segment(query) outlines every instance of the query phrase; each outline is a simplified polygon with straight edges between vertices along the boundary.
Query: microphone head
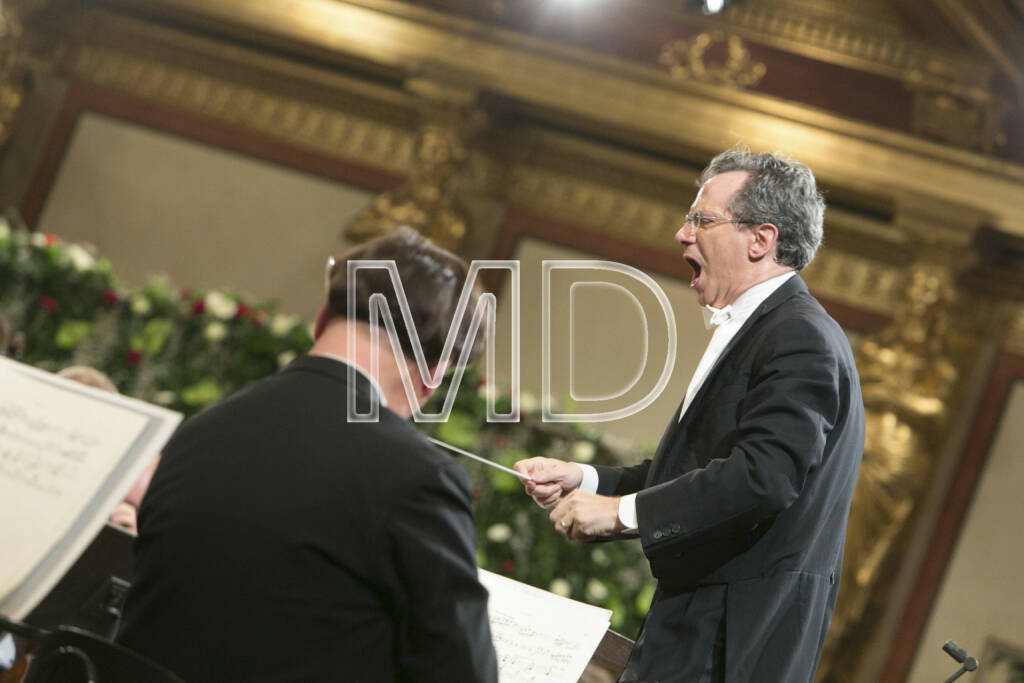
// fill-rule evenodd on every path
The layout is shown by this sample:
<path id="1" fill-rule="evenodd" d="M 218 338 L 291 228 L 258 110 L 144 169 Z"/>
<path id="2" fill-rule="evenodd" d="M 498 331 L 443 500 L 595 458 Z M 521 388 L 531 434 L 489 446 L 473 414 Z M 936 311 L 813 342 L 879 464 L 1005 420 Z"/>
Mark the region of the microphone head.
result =
<path id="1" fill-rule="evenodd" d="M 959 663 L 963 663 L 967 657 L 967 652 L 952 640 L 948 640 L 941 648 L 945 651 Z"/>

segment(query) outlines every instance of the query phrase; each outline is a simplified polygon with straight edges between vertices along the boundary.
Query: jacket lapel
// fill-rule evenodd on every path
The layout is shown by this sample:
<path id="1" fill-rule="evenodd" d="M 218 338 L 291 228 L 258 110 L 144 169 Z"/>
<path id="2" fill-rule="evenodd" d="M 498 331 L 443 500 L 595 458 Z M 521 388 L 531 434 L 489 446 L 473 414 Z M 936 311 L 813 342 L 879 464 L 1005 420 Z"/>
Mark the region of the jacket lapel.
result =
<path id="1" fill-rule="evenodd" d="M 692 407 L 702 400 L 715 380 L 717 372 L 731 352 L 744 338 L 759 319 L 785 301 L 795 296 L 808 293 L 806 285 L 797 273 L 780 286 L 763 302 L 753 312 L 723 350 L 714 364 L 683 418 L 679 421 L 679 413 L 682 408 L 682 400 L 677 408 L 656 451 L 647 479 L 648 486 L 655 482 L 665 461 L 665 455 L 672 447 L 680 435 L 689 428 L 693 413 Z"/>

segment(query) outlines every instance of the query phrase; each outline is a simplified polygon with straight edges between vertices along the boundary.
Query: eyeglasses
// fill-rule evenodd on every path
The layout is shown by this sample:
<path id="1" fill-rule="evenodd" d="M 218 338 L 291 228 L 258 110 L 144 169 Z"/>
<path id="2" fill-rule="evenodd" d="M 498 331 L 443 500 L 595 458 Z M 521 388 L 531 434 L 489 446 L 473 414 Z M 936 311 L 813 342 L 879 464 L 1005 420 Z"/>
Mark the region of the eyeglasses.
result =
<path id="1" fill-rule="evenodd" d="M 690 212 L 684 218 L 684 227 L 688 224 L 693 225 L 695 229 L 706 229 L 716 224 L 728 222 L 738 224 L 756 224 L 762 221 L 733 218 L 728 218 L 704 215 L 698 212 Z"/>

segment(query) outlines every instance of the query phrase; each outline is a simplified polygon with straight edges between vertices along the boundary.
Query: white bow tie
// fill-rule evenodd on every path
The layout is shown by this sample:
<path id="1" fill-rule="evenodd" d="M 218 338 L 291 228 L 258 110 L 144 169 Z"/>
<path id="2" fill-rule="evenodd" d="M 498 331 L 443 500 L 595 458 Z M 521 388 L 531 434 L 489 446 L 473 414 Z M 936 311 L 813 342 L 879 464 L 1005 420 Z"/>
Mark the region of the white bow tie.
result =
<path id="1" fill-rule="evenodd" d="M 728 322 L 732 319 L 732 304 L 721 309 L 717 309 L 709 305 L 701 308 L 704 324 L 706 329 L 711 329 Z"/>

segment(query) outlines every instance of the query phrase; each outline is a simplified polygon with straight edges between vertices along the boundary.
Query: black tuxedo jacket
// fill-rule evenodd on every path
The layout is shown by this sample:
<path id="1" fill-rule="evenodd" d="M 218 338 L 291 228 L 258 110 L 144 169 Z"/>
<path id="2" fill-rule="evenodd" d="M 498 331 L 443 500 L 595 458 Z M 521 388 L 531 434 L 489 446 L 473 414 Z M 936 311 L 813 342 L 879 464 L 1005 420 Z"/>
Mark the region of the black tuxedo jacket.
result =
<path id="1" fill-rule="evenodd" d="M 496 681 L 497 675 L 486 610 L 487 593 L 478 581 L 468 479 L 460 465 L 431 446 L 409 423 L 382 407 L 378 424 L 347 422 L 348 366 L 329 358 L 303 357 L 282 372 L 239 393 L 185 422 L 169 443 L 140 510 L 135 574 L 118 640 L 171 669 L 191 683 L 242 681 Z M 372 390 L 368 381 L 357 373 L 356 396 L 362 412 Z"/>
<path id="2" fill-rule="evenodd" d="M 762 302 L 725 349 L 680 422 L 675 412 L 652 460 L 630 468 L 599 468 L 599 493 L 618 496 L 635 491 L 640 538 L 659 587 L 623 680 L 664 681 L 754 681 L 795 683 L 812 680 L 836 600 L 847 518 L 863 449 L 864 415 L 858 377 L 846 335 L 809 293 L 799 276 L 793 276 Z"/>

